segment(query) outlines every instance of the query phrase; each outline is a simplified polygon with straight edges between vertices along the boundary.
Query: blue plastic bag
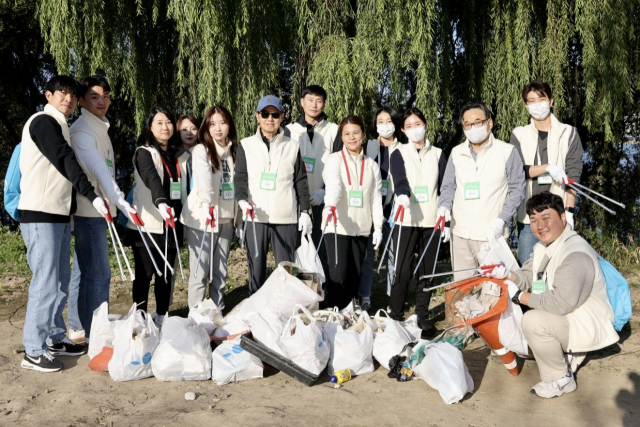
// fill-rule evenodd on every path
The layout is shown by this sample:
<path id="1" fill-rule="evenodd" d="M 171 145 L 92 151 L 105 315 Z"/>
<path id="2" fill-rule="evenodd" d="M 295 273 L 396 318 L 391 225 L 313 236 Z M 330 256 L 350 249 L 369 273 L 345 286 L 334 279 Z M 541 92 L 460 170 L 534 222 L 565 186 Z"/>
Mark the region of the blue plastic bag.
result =
<path id="1" fill-rule="evenodd" d="M 613 265 L 603 258 L 599 258 L 599 262 L 606 284 L 608 298 L 613 310 L 614 318 L 613 323 L 614 327 L 617 331 L 621 331 L 622 327 L 627 323 L 631 316 L 632 312 L 632 307 L 629 284 L 625 278 L 617 270 Z"/>

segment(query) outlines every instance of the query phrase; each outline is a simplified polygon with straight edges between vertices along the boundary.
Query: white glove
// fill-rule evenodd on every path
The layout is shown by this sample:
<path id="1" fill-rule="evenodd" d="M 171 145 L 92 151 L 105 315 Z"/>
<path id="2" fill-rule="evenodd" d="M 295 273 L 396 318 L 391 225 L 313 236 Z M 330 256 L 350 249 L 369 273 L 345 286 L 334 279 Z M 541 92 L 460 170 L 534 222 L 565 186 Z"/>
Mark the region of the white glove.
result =
<path id="1" fill-rule="evenodd" d="M 324 189 L 317 189 L 310 194 L 310 204 L 313 206 L 317 206 L 321 205 L 324 201 L 325 191 Z"/>
<path id="2" fill-rule="evenodd" d="M 567 224 L 570 226 L 571 230 L 575 229 L 574 228 L 574 214 L 570 212 L 566 211 L 565 212 L 565 216 Z"/>
<path id="3" fill-rule="evenodd" d="M 236 229 L 236 235 L 240 242 L 241 241 L 243 240 L 243 228 L 241 226 L 237 226 Z"/>
<path id="4" fill-rule="evenodd" d="M 213 213 L 213 218 L 210 213 L 211 206 L 208 202 L 203 202 L 202 207 L 204 214 L 205 221 L 206 220 L 210 220 L 208 221 L 215 220 L 217 223 L 217 210 L 214 206 Z"/>
<path id="5" fill-rule="evenodd" d="M 489 224 L 486 230 L 486 234 L 489 240 L 493 238 L 497 238 L 502 235 L 504 228 L 505 224 L 504 220 L 498 218 L 494 218 Z"/>
<path id="6" fill-rule="evenodd" d="M 157 208 L 159 211 L 164 221 L 169 220 L 171 216 L 175 216 L 175 211 L 174 213 L 173 208 L 170 208 L 167 204 L 163 203 L 160 203 Z M 171 215 L 169 214 L 168 209 L 171 209 Z"/>
<path id="7" fill-rule="evenodd" d="M 96 197 L 92 202 L 93 205 L 97 212 L 98 212 L 104 219 L 109 212 L 109 211 L 105 204 L 105 200 L 104 199 L 100 197 Z"/>
<path id="8" fill-rule="evenodd" d="M 555 182 L 559 184 L 567 183 L 568 182 L 568 178 L 564 170 L 561 168 L 552 164 L 549 164 L 546 169 L 546 170 Z"/>
<path id="9" fill-rule="evenodd" d="M 120 211 L 124 213 L 127 218 L 131 219 L 131 215 L 137 213 L 137 211 L 123 198 L 119 198 L 118 202 L 117 200 L 117 205 Z"/>
<path id="10" fill-rule="evenodd" d="M 486 270 L 482 268 L 481 269 L 483 276 L 501 280 L 501 279 L 505 279 L 509 278 L 510 275 L 508 270 L 507 270 L 506 266 L 502 265 L 495 267 L 491 270 Z"/>
<path id="11" fill-rule="evenodd" d="M 374 247 L 374 250 L 377 250 L 380 245 L 381 244 L 383 239 L 382 230 L 381 228 L 375 228 L 373 234 L 372 239 L 372 243 Z"/>
<path id="12" fill-rule="evenodd" d="M 298 226 L 298 230 L 303 232 L 301 233 L 304 235 L 311 235 L 313 226 L 311 219 L 308 213 L 304 212 L 302 212 L 299 219 Z"/>
<path id="13" fill-rule="evenodd" d="M 322 213 L 322 218 L 325 219 L 332 213 L 331 208 L 331 206 L 325 206 Z M 337 208 L 335 211 L 336 221 L 339 219 L 339 214 L 338 216 Z M 333 217 L 332 220 L 331 222 L 333 222 Z"/>
<path id="14" fill-rule="evenodd" d="M 396 197 L 396 206 L 402 206 L 405 210 L 409 209 L 410 205 L 410 200 L 408 196 L 406 195 L 400 195 Z"/>
<path id="15" fill-rule="evenodd" d="M 248 202 L 244 200 L 240 200 L 238 203 L 239 206 L 241 210 L 241 214 L 244 216 L 247 212 L 249 210 L 253 210 L 253 205 L 252 205 Z"/>
<path id="16" fill-rule="evenodd" d="M 451 235 L 450 227 L 445 227 L 443 232 L 442 235 L 442 242 L 445 243 L 449 242 Z"/>
<path id="17" fill-rule="evenodd" d="M 515 295 L 520 289 L 515 283 L 510 280 L 506 280 L 505 282 L 508 286 L 508 289 L 509 299 L 513 298 Z M 518 299 L 519 301 L 522 296 L 522 294 L 521 293 Z"/>

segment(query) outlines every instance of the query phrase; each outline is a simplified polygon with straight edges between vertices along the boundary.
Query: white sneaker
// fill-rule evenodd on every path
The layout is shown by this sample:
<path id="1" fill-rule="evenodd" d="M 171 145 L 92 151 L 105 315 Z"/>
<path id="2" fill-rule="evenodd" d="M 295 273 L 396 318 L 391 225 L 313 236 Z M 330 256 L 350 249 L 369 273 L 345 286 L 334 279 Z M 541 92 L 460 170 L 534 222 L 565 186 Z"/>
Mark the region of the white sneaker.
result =
<path id="1" fill-rule="evenodd" d="M 73 341 L 78 344 L 85 343 L 85 331 L 82 329 L 69 329 L 68 332 L 67 336 Z"/>
<path id="2" fill-rule="evenodd" d="M 587 352 L 582 352 L 580 353 L 565 353 L 565 359 L 567 362 L 567 364 L 570 368 L 572 373 L 575 374 L 584 361 L 586 357 Z"/>
<path id="3" fill-rule="evenodd" d="M 541 382 L 533 386 L 530 392 L 542 398 L 553 398 L 561 396 L 561 395 L 575 391 L 578 388 L 573 375 L 571 372 L 567 372 L 567 375 L 555 381 L 549 382 Z"/>

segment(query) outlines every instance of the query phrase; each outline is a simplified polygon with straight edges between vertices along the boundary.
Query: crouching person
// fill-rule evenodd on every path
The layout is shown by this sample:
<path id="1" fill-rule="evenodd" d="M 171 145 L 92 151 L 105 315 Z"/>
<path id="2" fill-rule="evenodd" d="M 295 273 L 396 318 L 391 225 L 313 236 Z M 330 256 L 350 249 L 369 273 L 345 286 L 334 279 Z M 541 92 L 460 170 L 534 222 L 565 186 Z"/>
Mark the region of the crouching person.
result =
<path id="1" fill-rule="evenodd" d="M 533 256 L 517 271 L 508 272 L 504 267 L 499 267 L 487 274 L 491 277 L 511 280 L 510 286 L 517 286 L 513 300 L 532 308 L 524 314 L 522 321 L 523 333 L 536 360 L 542 381 L 532 387 L 531 392 L 541 397 L 552 398 L 574 391 L 577 386 L 573 375 L 584 358 L 586 352 L 601 349 L 617 342 L 619 338 L 613 327 L 613 311 L 607 297 L 606 284 L 599 265 L 598 255 L 590 245 L 567 225 L 562 198 L 549 192 L 543 192 L 527 200 L 526 209 L 531 221 L 532 232 L 539 241 L 534 247 Z"/>

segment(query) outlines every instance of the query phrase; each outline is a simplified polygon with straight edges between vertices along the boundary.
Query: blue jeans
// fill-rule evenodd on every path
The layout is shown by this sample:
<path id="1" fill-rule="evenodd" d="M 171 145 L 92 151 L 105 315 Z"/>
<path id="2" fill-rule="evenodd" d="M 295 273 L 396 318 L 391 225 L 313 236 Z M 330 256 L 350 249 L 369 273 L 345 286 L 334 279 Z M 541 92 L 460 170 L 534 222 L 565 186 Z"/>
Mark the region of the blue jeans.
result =
<path id="1" fill-rule="evenodd" d="M 372 288 L 373 276 L 375 253 L 372 242 L 373 233 L 371 233 L 368 240 L 366 255 L 362 268 L 361 277 L 359 288 L 359 297 L 370 297 Z M 387 294 L 390 294 L 390 289 L 393 282 L 393 263 L 390 261 L 389 256 L 391 249 L 391 242 L 388 251 L 385 257 L 387 265 Z M 379 249 L 383 251 L 390 231 L 389 223 L 385 221 L 382 228 L 383 234 L 383 240 Z"/>
<path id="2" fill-rule="evenodd" d="M 67 293 L 70 277 L 70 223 L 22 223 L 20 227 L 23 239 L 27 248 L 27 260 L 33 275 L 29 287 L 27 308 L 23 336 L 23 342 L 26 352 L 29 356 L 38 357 L 44 353 L 47 344 L 58 344 L 66 335 L 66 326 L 62 313 L 65 307 L 67 299 Z"/>
<path id="3" fill-rule="evenodd" d="M 108 302 L 111 276 L 111 270 L 109 261 L 107 224 L 104 218 L 80 217 L 74 216 L 74 227 L 75 245 L 73 270 L 69 290 L 68 317 L 69 327 L 73 329 L 84 329 L 86 338 L 90 336 L 90 332 L 93 313 L 104 301 Z"/>
<path id="4" fill-rule="evenodd" d="M 533 234 L 531 229 L 530 224 L 525 224 L 518 222 L 518 260 L 521 266 L 527 261 L 528 261 L 533 251 L 534 245 L 539 241 Z"/>

